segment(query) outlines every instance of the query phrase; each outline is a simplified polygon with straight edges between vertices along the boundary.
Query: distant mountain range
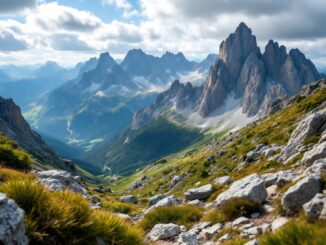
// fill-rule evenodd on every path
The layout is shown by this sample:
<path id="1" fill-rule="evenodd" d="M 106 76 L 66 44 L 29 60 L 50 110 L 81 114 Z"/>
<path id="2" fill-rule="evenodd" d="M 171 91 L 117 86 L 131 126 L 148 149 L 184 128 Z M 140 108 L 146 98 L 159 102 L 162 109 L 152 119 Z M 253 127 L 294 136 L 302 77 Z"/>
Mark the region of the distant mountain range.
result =
<path id="1" fill-rule="evenodd" d="M 241 23 L 237 28 L 220 46 L 219 55 L 212 63 L 205 84 L 196 87 L 189 83 L 184 84 L 177 80 L 173 82 L 170 88 L 164 92 L 159 94 L 151 105 L 140 110 L 134 114 L 130 129 L 117 140 L 101 146 L 101 151 L 90 152 L 87 158 L 93 158 L 116 171 L 123 174 L 128 173 L 128 169 L 141 166 L 146 162 L 155 160 L 165 154 L 177 152 L 168 148 L 168 146 L 180 141 L 189 136 L 189 129 L 197 128 L 197 141 L 205 129 L 214 128 L 214 131 L 223 131 L 243 126 L 256 119 L 267 114 L 269 106 L 278 98 L 298 94 L 303 85 L 317 80 L 321 77 L 314 64 L 297 49 L 292 49 L 287 53 L 286 48 L 271 40 L 266 46 L 263 54 L 257 46 L 256 38 L 245 24 Z M 169 122 L 169 128 L 185 130 L 177 136 L 167 140 L 165 131 L 161 124 L 162 120 Z M 134 154 L 131 146 L 142 144 L 143 153 L 139 154 Z M 161 151 L 156 154 L 149 154 L 153 150 L 150 145 L 160 145 Z M 191 139 L 187 144 L 181 143 L 182 147 L 192 144 Z M 144 139 L 139 144 L 139 138 Z M 117 148 L 121 154 L 116 153 Z"/>
<path id="2" fill-rule="evenodd" d="M 66 143 L 73 143 L 80 146 L 85 150 L 91 149 L 95 144 L 112 139 L 115 135 L 128 128 L 135 112 L 153 102 L 158 92 L 164 90 L 175 79 L 188 79 L 197 84 L 202 84 L 208 73 L 213 55 L 209 55 L 203 62 L 198 63 L 187 60 L 182 53 L 175 54 L 167 52 L 160 57 L 145 54 L 141 49 L 129 51 L 120 65 L 107 53 L 102 53 L 98 59 L 94 58 L 79 66 L 79 72 L 76 77 L 54 90 L 49 92 L 34 104 L 29 111 L 25 114 L 32 124 L 39 132 Z"/>

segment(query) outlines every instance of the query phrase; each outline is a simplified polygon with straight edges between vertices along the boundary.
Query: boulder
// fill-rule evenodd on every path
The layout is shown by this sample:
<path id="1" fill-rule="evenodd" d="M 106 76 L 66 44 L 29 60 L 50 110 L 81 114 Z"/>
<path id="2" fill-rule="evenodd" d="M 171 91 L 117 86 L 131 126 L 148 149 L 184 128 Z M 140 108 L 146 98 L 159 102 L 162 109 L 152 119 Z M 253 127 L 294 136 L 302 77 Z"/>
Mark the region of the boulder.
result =
<path id="1" fill-rule="evenodd" d="M 314 161 L 324 158 L 326 158 L 326 141 L 319 144 L 317 144 L 309 151 L 305 152 L 305 153 L 301 161 L 304 165 L 308 166 L 312 165 Z"/>
<path id="2" fill-rule="evenodd" d="M 288 218 L 284 217 L 279 217 L 274 220 L 273 221 L 271 227 L 273 232 L 274 232 L 283 226 L 290 221 Z"/>
<path id="3" fill-rule="evenodd" d="M 205 205 L 203 204 L 205 203 L 197 199 L 193 200 L 188 202 L 189 205 L 201 206 Z"/>
<path id="4" fill-rule="evenodd" d="M 292 156 L 298 152 L 298 150 L 304 141 L 305 140 L 311 136 L 319 132 L 325 126 L 326 120 L 326 109 L 323 109 L 313 113 L 305 118 L 301 121 L 298 124 L 296 128 L 291 135 L 291 136 L 287 144 L 282 150 L 279 159 L 284 162 L 287 162 Z"/>
<path id="5" fill-rule="evenodd" d="M 36 172 L 36 173 L 39 178 L 38 183 L 39 183 L 47 187 L 51 190 L 54 191 L 58 191 L 66 189 L 68 189 L 74 192 L 87 196 L 86 186 L 82 183 L 82 180 L 80 176 L 74 176 L 67 172 L 62 170 L 50 170 L 46 171 Z"/>
<path id="6" fill-rule="evenodd" d="M 303 209 L 306 216 L 310 219 L 321 219 L 326 220 L 326 195 L 322 194 L 318 194 L 308 202 L 303 205 Z"/>
<path id="7" fill-rule="evenodd" d="M 319 176 L 311 175 L 310 175 L 301 180 L 293 186 L 288 189 L 284 194 L 282 200 L 282 205 L 285 210 L 288 214 L 291 214 L 300 209 L 302 206 L 304 204 L 314 197 L 315 195 L 321 191 L 321 181 Z"/>
<path id="8" fill-rule="evenodd" d="M 198 199 L 199 200 L 204 200 L 208 198 L 211 194 L 213 190 L 211 183 L 197 188 L 190 189 L 186 192 L 184 194 L 186 200 L 189 201 Z"/>
<path id="9" fill-rule="evenodd" d="M 199 245 L 199 240 L 198 242 L 197 234 L 195 232 L 191 232 L 192 231 L 188 232 L 184 232 L 179 235 L 176 245 Z"/>
<path id="10" fill-rule="evenodd" d="M 219 195 L 215 201 L 218 207 L 230 199 L 238 197 L 239 198 L 246 198 L 252 201 L 259 203 L 261 203 L 266 199 L 267 195 L 267 191 L 265 187 L 265 183 L 263 179 L 257 174 L 253 174 L 237 181 L 232 184 L 229 189 Z"/>
<path id="11" fill-rule="evenodd" d="M 157 195 L 149 199 L 148 204 L 149 202 L 149 206 L 153 206 L 154 205 L 161 200 L 167 197 L 165 194 L 160 194 L 158 195 Z"/>
<path id="12" fill-rule="evenodd" d="M 167 224 L 156 224 L 149 233 L 148 236 L 152 241 L 165 240 L 176 236 L 180 234 L 181 232 L 181 230 L 179 226 L 171 223 Z"/>
<path id="13" fill-rule="evenodd" d="M 223 177 L 219 177 L 214 180 L 215 183 L 221 185 L 226 185 L 231 183 L 232 181 L 233 183 L 233 179 L 229 176 L 221 176 Z"/>
<path id="14" fill-rule="evenodd" d="M 216 224 L 210 227 L 206 228 L 202 230 L 201 235 L 207 240 L 211 239 L 214 235 L 218 233 L 223 227 L 223 225 L 219 223 L 217 224 Z"/>
<path id="15" fill-rule="evenodd" d="M 24 219 L 24 211 L 18 207 L 16 203 L 12 200 L 6 197 L 6 195 L 0 192 L 0 244 L 13 245 L 23 245 L 28 244 L 28 239 L 25 234 Z"/>
<path id="16" fill-rule="evenodd" d="M 292 172 L 288 170 L 285 171 L 282 171 L 278 172 L 278 177 L 275 184 L 279 187 L 283 186 L 287 183 L 291 182 L 298 176 Z"/>
<path id="17" fill-rule="evenodd" d="M 277 173 L 271 173 L 263 174 L 261 177 L 264 179 L 265 183 L 265 187 L 269 187 L 276 184 L 276 182 L 279 176 L 279 175 L 278 171 Z"/>
<path id="18" fill-rule="evenodd" d="M 170 196 L 166 197 L 162 199 L 152 206 L 151 206 L 147 209 L 146 210 L 144 213 L 145 214 L 149 213 L 151 211 L 156 208 L 164 206 L 169 206 L 182 204 L 180 203 L 182 202 L 173 195 Z"/>
<path id="19" fill-rule="evenodd" d="M 128 195 L 126 196 L 122 196 L 120 199 L 121 203 L 122 202 L 128 203 L 135 204 L 139 201 L 137 201 L 137 197 L 133 195 Z"/>
<path id="20" fill-rule="evenodd" d="M 183 180 L 182 179 L 180 176 L 174 176 L 171 181 L 169 186 L 171 187 L 169 188 L 172 188 Z"/>
<path id="21" fill-rule="evenodd" d="M 237 219 L 233 221 L 232 225 L 233 227 L 238 226 L 245 224 L 247 224 L 251 221 L 247 218 L 245 217 L 241 217 L 237 218 Z"/>
<path id="22" fill-rule="evenodd" d="M 326 158 L 324 158 L 322 159 L 316 160 L 312 165 L 305 170 L 304 175 L 305 176 L 312 174 L 320 175 L 322 174 L 326 174 Z"/>

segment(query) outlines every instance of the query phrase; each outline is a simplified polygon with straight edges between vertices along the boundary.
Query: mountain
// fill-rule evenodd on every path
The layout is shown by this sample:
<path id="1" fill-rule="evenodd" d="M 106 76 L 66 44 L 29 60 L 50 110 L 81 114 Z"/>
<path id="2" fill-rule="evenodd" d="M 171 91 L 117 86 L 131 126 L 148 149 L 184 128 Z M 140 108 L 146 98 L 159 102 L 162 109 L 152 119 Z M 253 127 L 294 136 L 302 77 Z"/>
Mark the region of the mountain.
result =
<path id="1" fill-rule="evenodd" d="M 44 164 L 49 164 L 55 167 L 68 170 L 73 172 L 75 169 L 73 164 L 63 160 L 58 157 L 55 153 L 43 140 L 40 135 L 33 131 L 31 129 L 29 125 L 22 116 L 20 108 L 16 105 L 12 99 L 5 99 L 0 96 L 0 132 L 10 139 L 14 140 L 22 148 L 26 150 L 31 154 L 39 161 Z"/>
<path id="2" fill-rule="evenodd" d="M 176 54 L 171 53 L 167 52 L 160 57 L 157 57 L 150 55 L 145 54 L 141 49 L 134 49 L 129 51 L 124 59 L 121 64 L 121 67 L 132 77 L 135 82 L 142 86 L 145 86 L 149 84 L 164 85 L 173 78 L 177 78 L 181 74 L 186 73 L 194 69 L 196 65 L 196 63 L 187 60 L 184 55 L 180 52 Z"/>
<path id="3" fill-rule="evenodd" d="M 12 79 L 7 73 L 2 70 L 0 70 L 0 83 L 7 82 L 13 81 L 12 80 Z"/>

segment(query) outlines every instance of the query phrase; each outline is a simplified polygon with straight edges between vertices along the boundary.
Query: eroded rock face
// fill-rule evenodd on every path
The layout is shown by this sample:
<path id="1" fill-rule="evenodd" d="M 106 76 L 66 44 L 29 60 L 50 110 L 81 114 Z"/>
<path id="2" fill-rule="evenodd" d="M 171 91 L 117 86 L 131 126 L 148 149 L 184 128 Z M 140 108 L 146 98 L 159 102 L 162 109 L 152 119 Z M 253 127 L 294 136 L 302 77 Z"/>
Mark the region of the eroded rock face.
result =
<path id="1" fill-rule="evenodd" d="M 200 200 L 204 200 L 208 198 L 211 194 L 213 190 L 211 183 L 206 185 L 202 186 L 198 188 L 189 189 L 188 191 L 184 193 L 184 194 L 186 201 L 196 200 L 196 199 Z"/>
<path id="2" fill-rule="evenodd" d="M 305 152 L 305 153 L 301 161 L 304 165 L 309 166 L 315 162 L 315 161 L 326 157 L 326 141 L 319 144 L 317 144 L 309 151 Z"/>
<path id="3" fill-rule="evenodd" d="M 303 205 L 303 209 L 306 216 L 310 219 L 319 219 L 326 220 L 326 195 L 322 194 L 317 194 L 308 202 Z"/>
<path id="4" fill-rule="evenodd" d="M 41 184 L 46 186 L 53 191 L 58 191 L 66 189 L 68 189 L 74 192 L 79 193 L 86 196 L 87 194 L 86 187 L 82 182 L 82 180 L 80 176 L 74 176 L 67 172 L 62 170 L 50 170 L 46 171 L 43 171 L 35 173 L 37 174 L 39 178 L 38 182 Z"/>
<path id="5" fill-rule="evenodd" d="M 303 204 L 304 204 L 310 200 L 318 193 L 321 191 L 321 181 L 319 176 L 314 175 L 310 175 L 301 180 L 293 186 L 288 189 L 284 194 L 282 200 L 282 205 L 285 211 L 289 214 L 291 214 L 295 212 L 301 208 Z"/>
<path id="6" fill-rule="evenodd" d="M 252 201 L 259 203 L 261 203 L 266 199 L 267 195 L 267 191 L 265 187 L 265 183 L 263 179 L 258 175 L 257 174 L 253 174 L 237 181 L 232 184 L 228 190 L 220 194 L 215 201 L 218 207 L 219 206 L 221 205 L 225 202 L 231 199 L 236 197 L 241 198 L 246 198 Z"/>
<path id="7" fill-rule="evenodd" d="M 24 219 L 24 211 L 18 207 L 14 201 L 8 198 L 2 193 L 0 193 L 0 243 L 8 245 L 18 245 L 16 244 L 23 245 L 28 244 L 28 239 L 25 234 Z"/>
<path id="8" fill-rule="evenodd" d="M 303 119 L 298 125 L 291 135 L 291 136 L 287 144 L 282 150 L 279 159 L 284 162 L 285 162 L 298 152 L 299 149 L 303 142 L 309 137 L 319 132 L 324 129 L 326 122 L 326 109 L 322 109 L 322 110 L 315 112 L 308 116 Z"/>
<path id="9" fill-rule="evenodd" d="M 156 224 L 152 229 L 148 235 L 148 237 L 151 239 L 149 240 L 155 241 L 168 239 L 180 234 L 181 232 L 181 230 L 179 226 L 171 223 L 169 224 Z"/>

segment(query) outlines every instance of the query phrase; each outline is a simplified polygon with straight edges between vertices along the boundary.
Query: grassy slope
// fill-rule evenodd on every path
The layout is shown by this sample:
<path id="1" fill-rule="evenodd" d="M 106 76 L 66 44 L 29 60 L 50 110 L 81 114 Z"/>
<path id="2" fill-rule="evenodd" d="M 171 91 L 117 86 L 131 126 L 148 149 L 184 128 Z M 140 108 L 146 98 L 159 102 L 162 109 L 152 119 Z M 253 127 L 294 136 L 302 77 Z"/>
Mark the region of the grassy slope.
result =
<path id="1" fill-rule="evenodd" d="M 284 145 L 288 140 L 297 123 L 303 115 L 315 108 L 326 100 L 326 88 L 323 88 L 307 98 L 299 97 L 292 105 L 277 113 L 253 123 L 239 131 L 239 137 L 230 143 L 217 146 L 218 137 L 208 145 L 203 146 L 188 150 L 166 157 L 167 163 L 161 163 L 155 164 L 138 172 L 111 185 L 114 190 L 123 192 L 129 187 L 131 183 L 145 175 L 150 177 L 150 182 L 142 189 L 133 191 L 133 193 L 143 197 L 148 197 L 158 193 L 164 193 L 168 191 L 168 185 L 174 175 L 181 175 L 187 171 L 190 175 L 186 179 L 172 190 L 172 193 L 181 196 L 185 190 L 193 186 L 198 182 L 202 184 L 208 183 L 212 183 L 216 177 L 226 175 L 231 175 L 234 179 L 238 179 L 249 174 L 254 172 L 263 173 L 287 167 L 277 162 L 269 162 L 267 165 L 267 159 L 261 158 L 257 163 L 243 169 L 241 172 L 231 172 L 243 159 L 244 155 L 258 144 L 263 143 Z M 207 161 L 208 157 L 218 152 L 223 149 L 225 154 L 218 156 L 213 160 Z M 215 186 L 216 191 L 212 198 L 213 198 L 226 187 Z M 207 171 L 212 168 L 216 169 L 208 176 Z"/>

